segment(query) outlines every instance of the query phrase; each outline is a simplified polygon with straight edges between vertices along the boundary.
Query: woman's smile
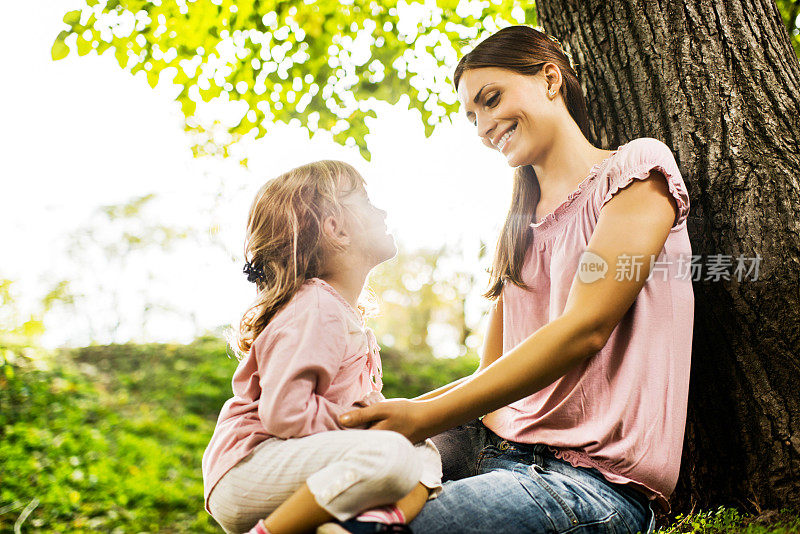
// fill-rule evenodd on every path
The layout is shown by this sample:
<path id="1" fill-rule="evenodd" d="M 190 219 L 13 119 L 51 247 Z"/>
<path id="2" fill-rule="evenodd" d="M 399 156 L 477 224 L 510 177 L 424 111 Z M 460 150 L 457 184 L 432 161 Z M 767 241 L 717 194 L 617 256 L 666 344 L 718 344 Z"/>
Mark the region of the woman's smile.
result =
<path id="1" fill-rule="evenodd" d="M 507 147 L 510 140 L 516 131 L 517 127 L 517 123 L 514 123 L 506 132 L 501 135 L 499 139 L 493 141 L 493 143 L 497 149 L 502 153 L 505 154 L 504 149 Z"/>

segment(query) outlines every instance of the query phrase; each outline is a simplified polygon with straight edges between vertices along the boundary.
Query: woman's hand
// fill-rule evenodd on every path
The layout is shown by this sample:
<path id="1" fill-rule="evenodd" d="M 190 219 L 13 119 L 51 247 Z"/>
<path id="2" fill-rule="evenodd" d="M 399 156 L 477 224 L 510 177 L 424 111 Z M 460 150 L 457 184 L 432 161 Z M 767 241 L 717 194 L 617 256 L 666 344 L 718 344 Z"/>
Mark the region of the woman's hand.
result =
<path id="1" fill-rule="evenodd" d="M 353 408 L 361 408 L 370 406 L 386 400 L 382 393 L 375 391 L 369 393 L 357 401 L 353 404 Z"/>
<path id="2" fill-rule="evenodd" d="M 429 403 L 422 401 L 414 401 L 406 399 L 390 399 L 370 406 L 345 413 L 339 419 L 343 426 L 352 428 L 366 425 L 371 429 L 396 431 L 404 435 L 413 443 L 420 442 L 436 433 L 434 427 L 435 423 L 429 415 Z"/>

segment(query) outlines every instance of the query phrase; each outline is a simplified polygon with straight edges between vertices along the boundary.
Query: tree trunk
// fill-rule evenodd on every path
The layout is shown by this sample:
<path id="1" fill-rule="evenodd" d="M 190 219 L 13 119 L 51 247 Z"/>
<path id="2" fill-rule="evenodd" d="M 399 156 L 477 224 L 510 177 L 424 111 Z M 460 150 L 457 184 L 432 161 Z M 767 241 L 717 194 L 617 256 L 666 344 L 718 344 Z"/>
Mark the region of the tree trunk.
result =
<path id="1" fill-rule="evenodd" d="M 587 96 L 595 139 L 602 148 L 612 148 L 639 136 L 657 137 L 673 149 L 692 199 L 689 231 L 694 253 L 703 255 L 701 280 L 693 282 L 696 302 L 689 409 L 680 479 L 672 501 L 674 511 L 729 503 L 753 511 L 783 507 L 800 507 L 800 219 L 800 67 L 774 0 L 538 0 L 539 22 L 570 52 Z M 761 257 L 757 279 L 706 280 L 707 255 Z"/>

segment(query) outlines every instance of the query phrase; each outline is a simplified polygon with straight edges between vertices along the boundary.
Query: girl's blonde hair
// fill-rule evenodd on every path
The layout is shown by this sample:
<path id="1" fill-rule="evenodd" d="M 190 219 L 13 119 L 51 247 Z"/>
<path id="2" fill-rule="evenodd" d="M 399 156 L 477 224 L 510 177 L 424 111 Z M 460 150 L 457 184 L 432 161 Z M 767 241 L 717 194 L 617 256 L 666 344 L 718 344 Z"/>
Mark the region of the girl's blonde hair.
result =
<path id="1" fill-rule="evenodd" d="M 249 351 L 254 341 L 275 315 L 296 293 L 308 279 L 322 275 L 323 264 L 326 254 L 343 249 L 341 244 L 323 232 L 322 223 L 327 216 L 341 217 L 343 213 L 340 198 L 364 187 L 364 179 L 351 165 L 340 161 L 324 160 L 300 166 L 268 182 L 258 191 L 249 212 L 244 251 L 245 259 L 259 275 L 256 281 L 258 292 L 256 300 L 244 314 L 240 322 L 238 335 L 232 344 L 241 357 Z"/>

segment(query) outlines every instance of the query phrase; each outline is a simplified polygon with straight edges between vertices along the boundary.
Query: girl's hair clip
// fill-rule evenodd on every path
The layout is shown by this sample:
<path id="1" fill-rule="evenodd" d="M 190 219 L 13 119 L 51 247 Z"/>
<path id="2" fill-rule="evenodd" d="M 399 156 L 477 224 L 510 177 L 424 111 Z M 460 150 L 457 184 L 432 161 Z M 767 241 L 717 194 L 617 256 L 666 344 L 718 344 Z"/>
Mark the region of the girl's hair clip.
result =
<path id="1" fill-rule="evenodd" d="M 266 278 L 263 270 L 254 266 L 249 262 L 245 262 L 243 272 L 247 277 L 248 282 L 257 282 Z"/>

